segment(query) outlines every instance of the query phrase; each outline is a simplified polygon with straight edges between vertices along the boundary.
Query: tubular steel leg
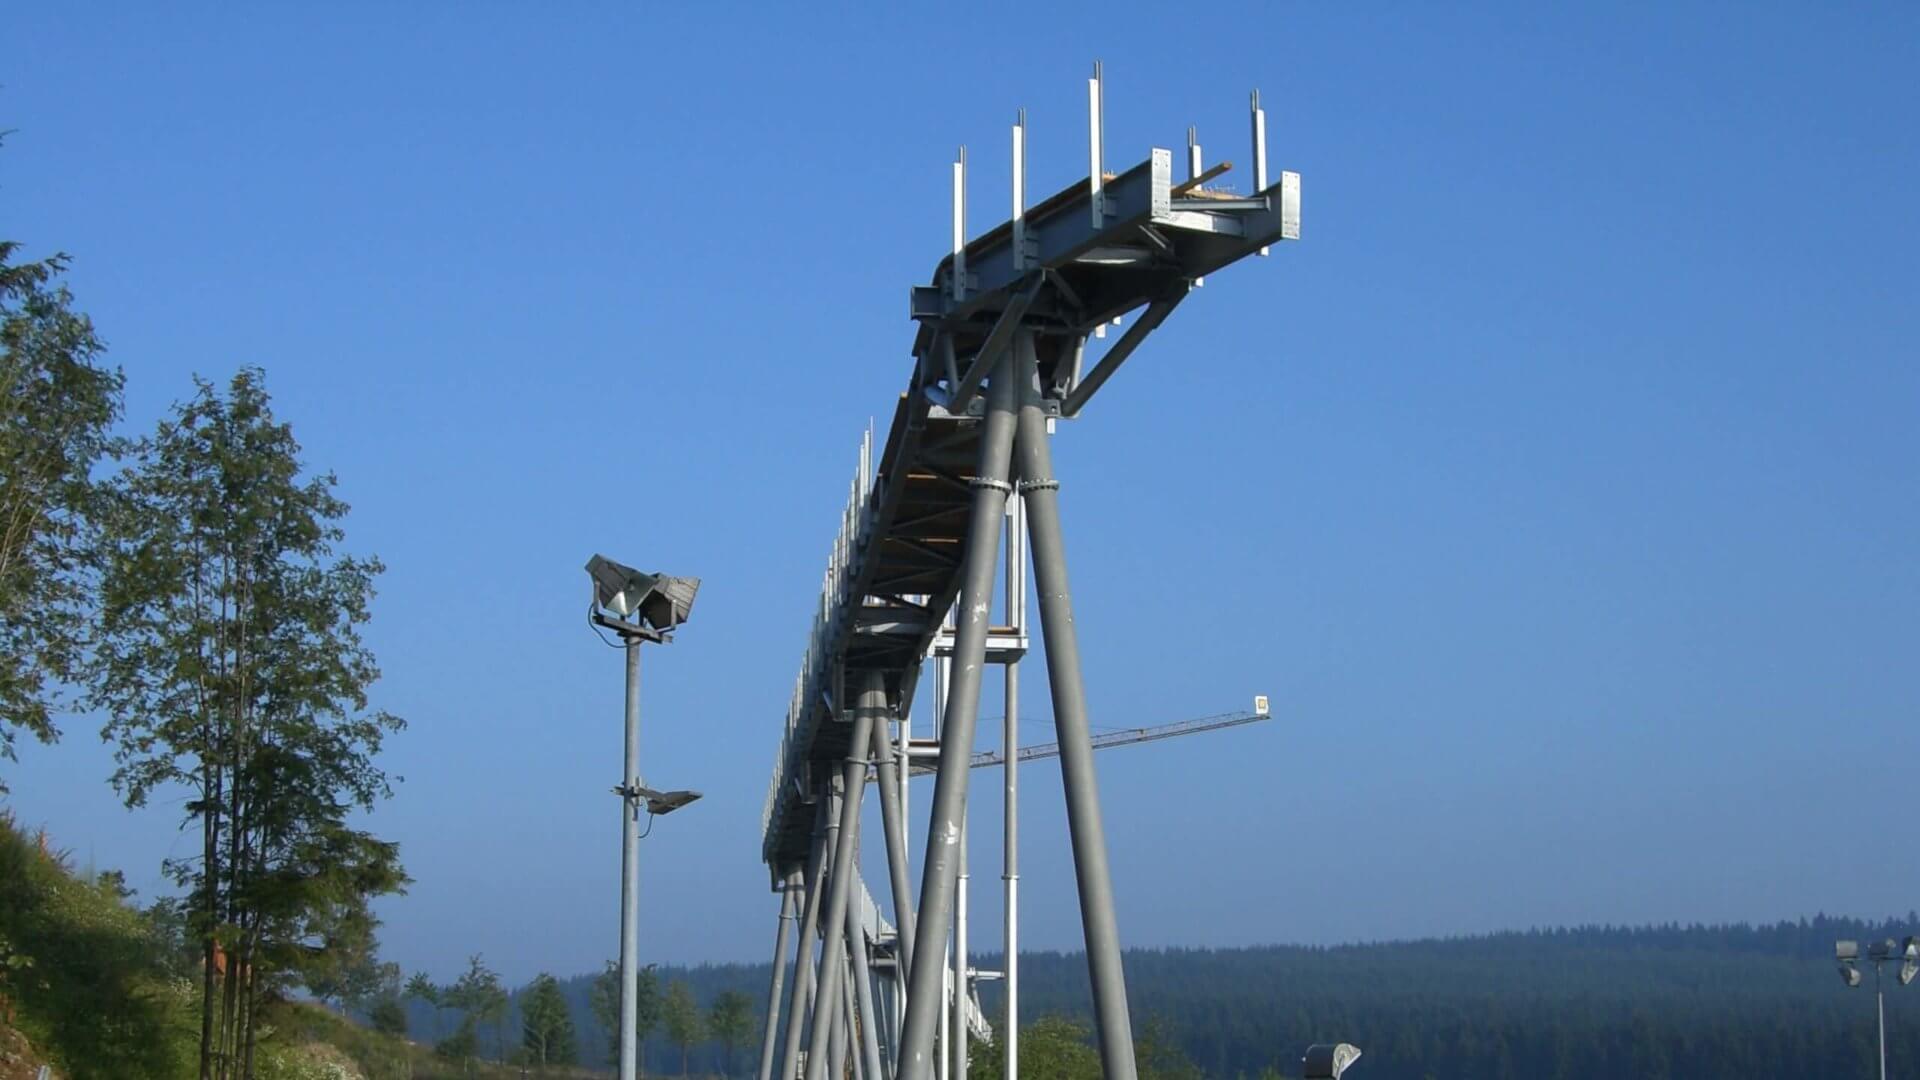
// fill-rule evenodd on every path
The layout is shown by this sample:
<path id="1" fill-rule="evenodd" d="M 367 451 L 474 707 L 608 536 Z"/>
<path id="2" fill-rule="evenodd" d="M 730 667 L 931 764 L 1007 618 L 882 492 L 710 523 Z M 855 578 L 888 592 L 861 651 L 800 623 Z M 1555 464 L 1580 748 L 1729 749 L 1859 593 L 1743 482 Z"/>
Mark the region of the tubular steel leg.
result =
<path id="1" fill-rule="evenodd" d="M 767 1010 L 758 1076 L 758 1080 L 770 1080 L 774 1065 L 780 1005 L 792 924 L 796 918 L 795 896 L 800 889 L 798 872 L 788 875 L 781 892 L 781 905 L 773 959 Z"/>
<path id="2" fill-rule="evenodd" d="M 1020 364 L 1023 397 L 1015 449 L 1024 492 L 1043 635 L 1092 988 L 1099 1050 L 1106 1080 L 1137 1080 L 1114 900 L 1095 775 L 1059 513 L 1046 426 L 1036 387 L 1034 340 L 1024 334 L 1014 345 Z"/>
<path id="3" fill-rule="evenodd" d="M 894 912 L 899 925 L 900 946 L 897 951 L 904 974 L 914 942 L 914 915 L 908 881 L 909 865 L 905 842 L 906 822 L 899 796 L 897 773 L 909 767 L 904 761 L 896 768 L 893 748 L 884 723 L 876 723 L 871 738 L 873 753 L 876 760 L 883 826 Z"/>
<path id="4" fill-rule="evenodd" d="M 834 995 L 835 1008 L 831 1020 L 827 1055 L 830 1066 L 829 1073 L 834 1080 L 839 1080 L 847 1075 L 848 1068 L 849 1026 L 852 1020 L 848 1002 L 849 990 L 844 979 L 836 980 L 838 988 Z M 844 968 L 845 962 L 843 953 L 840 965 Z M 808 1067 L 810 1072 L 813 1066 L 810 1058 Z"/>
<path id="5" fill-rule="evenodd" d="M 1005 1008 L 1002 1037 L 1005 1057 L 1003 1075 L 1007 1080 L 1018 1080 L 1018 990 L 1019 986 L 1018 923 L 1018 792 L 1019 656 L 1014 656 L 1004 666 L 1004 835 L 1003 839 Z M 1026 622 L 1026 548 L 1024 499 L 1016 496 L 1009 505 L 1005 593 L 1008 623 L 1025 638 Z"/>
<path id="6" fill-rule="evenodd" d="M 858 914 L 850 904 L 846 922 L 846 935 L 852 963 L 853 982 L 861 1037 L 861 1047 L 866 1076 L 874 1080 L 884 1080 L 878 1040 L 878 1019 L 875 1008 L 866 936 Z"/>
<path id="7" fill-rule="evenodd" d="M 828 805 L 825 799 L 816 804 L 816 822 L 809 862 L 803 915 L 796 947 L 794 976 L 791 983 L 785 1032 L 782 1047 L 780 1080 L 795 1080 L 804 1029 L 810 1009 L 814 978 L 814 969 L 811 959 L 814 938 L 817 932 L 827 859 L 825 827 Z"/>
<path id="8" fill-rule="evenodd" d="M 945 928 L 949 924 L 956 881 L 956 847 L 965 806 L 1000 533 L 1007 495 L 1015 401 L 1010 350 L 1003 350 L 991 377 L 968 531 L 952 677 L 940 740 L 940 755 L 931 807 L 917 927 Z M 944 933 L 918 933 L 909 973 L 910 978 L 900 1072 L 901 1080 L 931 1080 L 935 1064 L 934 1041 L 941 1017 Z"/>
<path id="9" fill-rule="evenodd" d="M 854 856 L 867 764 L 866 760 L 876 716 L 884 716 L 887 705 L 884 684 L 871 676 L 863 687 L 855 705 L 847 757 L 842 770 L 839 815 L 826 910 L 823 925 L 828 931 L 824 937 L 821 967 L 821 1001 L 837 1007 L 845 966 L 843 926 L 846 920 L 854 873 Z M 826 1062 L 821 1055 L 832 1032 L 822 1030 L 817 1023 L 809 1043 L 807 1080 L 824 1080 Z"/>
<path id="10" fill-rule="evenodd" d="M 949 1028 L 953 1034 L 947 1050 L 952 1061 L 950 1076 L 963 1078 L 967 1075 L 968 1030 L 967 1019 L 969 909 L 968 828 L 963 816 L 960 830 L 952 960 L 953 982 L 956 989 L 951 1001 L 952 1017 Z"/>

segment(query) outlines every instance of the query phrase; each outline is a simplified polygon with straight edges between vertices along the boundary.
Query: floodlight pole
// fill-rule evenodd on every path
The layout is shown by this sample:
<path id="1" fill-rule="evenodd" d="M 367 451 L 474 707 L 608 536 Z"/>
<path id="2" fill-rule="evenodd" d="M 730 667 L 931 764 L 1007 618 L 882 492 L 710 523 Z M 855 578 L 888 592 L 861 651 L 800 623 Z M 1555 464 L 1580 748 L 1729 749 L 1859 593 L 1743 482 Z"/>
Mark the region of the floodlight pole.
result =
<path id="1" fill-rule="evenodd" d="M 638 633 L 623 632 L 626 657 L 624 763 L 621 806 L 622 832 L 621 929 L 620 944 L 621 974 L 620 1080 L 635 1080 L 637 1072 L 637 1005 L 638 865 L 640 797 L 635 793 L 641 785 L 639 770 L 640 651 L 644 637 Z"/>
<path id="2" fill-rule="evenodd" d="M 1883 962 L 1876 960 L 1875 964 L 1878 1031 L 1879 1069 L 1880 1080 L 1886 1080 L 1885 1018 L 1884 1013 L 1884 999 L 1881 970 Z"/>

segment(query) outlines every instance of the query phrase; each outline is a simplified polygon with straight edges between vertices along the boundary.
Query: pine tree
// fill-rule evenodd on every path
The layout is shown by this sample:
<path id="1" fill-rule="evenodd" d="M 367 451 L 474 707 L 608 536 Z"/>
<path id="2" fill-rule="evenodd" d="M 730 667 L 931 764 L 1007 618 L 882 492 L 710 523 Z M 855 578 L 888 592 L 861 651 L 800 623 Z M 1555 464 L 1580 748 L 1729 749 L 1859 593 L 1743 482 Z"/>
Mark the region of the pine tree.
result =
<path id="1" fill-rule="evenodd" d="M 556 980 L 551 974 L 542 973 L 535 978 L 520 1000 L 523 1032 L 523 1044 L 533 1064 L 544 1066 L 550 1064 L 573 1064 L 577 1057 L 575 1031 L 569 1007 Z"/>

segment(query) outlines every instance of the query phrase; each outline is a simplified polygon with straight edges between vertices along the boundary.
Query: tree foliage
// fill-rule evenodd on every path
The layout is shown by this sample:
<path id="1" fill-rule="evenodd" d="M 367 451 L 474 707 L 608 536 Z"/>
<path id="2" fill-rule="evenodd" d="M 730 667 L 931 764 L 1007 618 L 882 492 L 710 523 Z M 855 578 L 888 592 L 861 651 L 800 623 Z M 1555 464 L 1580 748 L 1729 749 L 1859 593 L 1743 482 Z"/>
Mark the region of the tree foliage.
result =
<path id="1" fill-rule="evenodd" d="M 609 960 L 600 974 L 595 977 L 588 994 L 589 1006 L 594 1019 L 606 1035 L 608 1064 L 617 1064 L 619 1052 L 620 994 L 620 973 L 617 961 Z M 644 1047 L 647 1037 L 659 1026 L 662 1008 L 658 977 L 654 965 L 644 965 L 636 974 L 636 1009 L 635 1042 L 637 1047 Z"/>
<path id="2" fill-rule="evenodd" d="M 557 982 L 551 974 L 542 973 L 536 977 L 524 992 L 519 1003 L 522 1020 L 523 1044 L 531 1063 L 542 1066 L 552 1064 L 573 1064 L 577 1057 L 575 1032 L 568 1004 Z"/>
<path id="3" fill-rule="evenodd" d="M 185 787 L 185 824 L 199 826 L 199 854 L 167 863 L 170 874 L 188 891 L 190 928 L 202 951 L 201 1077 L 249 1076 L 260 996 L 303 982 L 320 993 L 350 993 L 373 957 L 371 898 L 404 888 L 396 847 L 352 826 L 348 817 L 390 794 L 389 779 L 374 761 L 385 736 L 402 726 L 397 717 L 368 707 L 367 691 L 380 672 L 361 636 L 380 563 L 338 553 L 346 510 L 331 475 L 304 477 L 291 427 L 275 419 L 260 371 L 246 368 L 223 391 L 208 382 L 130 450 L 130 466 L 105 489 L 99 520 L 100 615 L 90 702 L 107 715 L 103 736 L 115 745 L 115 787 L 132 807 L 162 788 Z"/>
<path id="4" fill-rule="evenodd" d="M 690 1048 L 701 1041 L 705 1034 L 702 1014 L 688 986 L 676 980 L 668 985 L 663 1005 L 662 1018 L 665 1031 L 670 1041 L 681 1051 L 681 1076 L 687 1075 Z"/>
<path id="5" fill-rule="evenodd" d="M 122 409 L 123 374 L 101 363 L 103 348 L 88 317 L 74 309 L 71 295 L 60 279 L 68 263 L 62 254 L 35 262 L 16 262 L 17 243 L 0 241 L 0 758 L 13 759 L 16 730 L 50 742 L 58 735 L 54 717 L 59 692 L 79 677 L 89 611 L 88 535 L 97 507 L 94 467 L 117 446 L 110 431 Z"/>
<path id="6" fill-rule="evenodd" d="M 751 1038 L 754 1028 L 755 1014 L 751 999 L 745 994 L 732 989 L 718 994 L 709 1007 L 706 1024 L 708 1035 L 722 1047 L 723 1072 L 732 1072 L 734 1049 Z"/>

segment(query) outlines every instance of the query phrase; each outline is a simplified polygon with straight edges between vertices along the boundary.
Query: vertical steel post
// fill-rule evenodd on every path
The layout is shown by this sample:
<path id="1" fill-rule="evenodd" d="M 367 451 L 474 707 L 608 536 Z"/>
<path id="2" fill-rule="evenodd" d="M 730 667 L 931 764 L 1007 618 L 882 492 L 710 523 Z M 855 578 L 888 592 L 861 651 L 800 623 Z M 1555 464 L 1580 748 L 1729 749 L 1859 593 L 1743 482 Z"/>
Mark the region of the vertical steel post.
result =
<path id="1" fill-rule="evenodd" d="M 825 823 L 830 806 L 828 799 L 816 802 L 815 827 L 807 871 L 807 886 L 799 936 L 796 946 L 795 971 L 791 984 L 785 1033 L 782 1047 L 780 1080 L 796 1080 L 802 1036 L 811 1007 L 815 970 L 811 960 L 814 939 L 817 933 L 828 856 Z"/>
<path id="2" fill-rule="evenodd" d="M 640 786 L 639 765 L 640 652 L 642 639 L 630 633 L 626 638 L 624 741 L 624 766 L 621 803 L 622 857 L 620 946 L 621 1016 L 619 1067 L 620 1080 L 634 1080 L 636 1075 L 638 884 L 639 813 L 640 803 L 634 792 Z"/>
<path id="3" fill-rule="evenodd" d="M 1266 147 L 1266 115 L 1261 105 L 1259 92 L 1256 88 L 1250 95 L 1251 122 L 1253 183 L 1255 196 L 1264 192 L 1267 186 Z M 1269 255 L 1271 249 L 1263 247 L 1258 250 L 1258 255 L 1264 257 Z"/>
<path id="4" fill-rule="evenodd" d="M 902 758 L 896 768 L 894 750 L 883 722 L 875 724 L 871 738 L 873 753 L 876 760 L 883 826 L 893 907 L 898 926 L 900 946 L 897 952 L 903 978 L 914 939 L 914 915 L 908 881 L 909 867 L 905 836 L 907 826 L 899 788 L 900 779 L 895 773 L 910 770 L 910 763 Z"/>
<path id="5" fill-rule="evenodd" d="M 917 927 L 943 928 L 949 923 L 956 878 L 955 850 L 965 806 L 990 615 L 993 580 L 1006 498 L 1013 437 L 1015 400 L 1011 353 L 1003 350 L 990 379 L 965 554 L 952 679 L 940 740 L 940 755 L 931 807 Z M 918 933 L 911 968 L 899 1074 L 903 1080 L 930 1080 L 935 1064 L 933 1045 L 941 1014 L 942 934 L 930 931 Z"/>
<path id="6" fill-rule="evenodd" d="M 876 718 L 884 718 L 887 705 L 884 684 L 878 675 L 869 675 L 855 704 L 847 753 L 840 778 L 839 822 L 831 827 L 839 834 L 834 846 L 824 927 L 819 1011 L 838 1007 L 845 965 L 845 924 L 854 875 L 854 857 L 871 735 Z M 823 1053 L 830 1032 L 821 1030 L 818 1019 L 809 1043 L 807 1080 L 825 1080 Z"/>
<path id="7" fill-rule="evenodd" d="M 968 1028 L 967 1019 L 969 904 L 968 830 L 966 816 L 962 814 L 958 847 L 958 867 L 953 929 L 952 967 L 954 991 L 950 1004 L 952 1015 L 950 1026 L 951 1037 L 947 1049 L 951 1061 L 950 1076 L 964 1079 L 967 1075 L 968 1043 Z"/>
<path id="8" fill-rule="evenodd" d="M 781 891 L 781 904 L 773 959 L 767 1010 L 758 1076 L 758 1080 L 771 1080 L 777 1041 L 776 1035 L 782 989 L 786 970 L 786 957 L 792 924 L 796 918 L 795 894 L 800 890 L 799 872 L 788 874 Z"/>
<path id="9" fill-rule="evenodd" d="M 1096 781 L 1058 505 L 1058 495 L 1038 385 L 1034 335 L 1023 332 L 1014 341 L 1022 398 L 1015 449 L 1025 499 L 1035 580 L 1050 685 L 1093 996 L 1099 1050 L 1106 1080 L 1137 1080 L 1116 914 Z"/>
<path id="10" fill-rule="evenodd" d="M 851 1021 L 850 1010 L 847 1006 L 848 986 L 844 978 L 835 981 L 831 1000 L 832 1008 L 831 1015 L 826 1017 L 830 1035 L 826 1052 L 826 1067 L 822 1072 L 823 1076 L 830 1076 L 835 1080 L 840 1080 L 847 1075 L 848 1041 L 848 1026 Z M 807 1065 L 808 1072 L 812 1073 L 816 1067 L 811 1053 Z M 844 968 L 846 959 L 841 952 L 839 965 Z M 817 1017 L 816 1023 L 823 1022 Z M 843 936 L 835 933 L 836 938 Z M 823 1008 L 826 1001 L 823 997 Z"/>
<path id="11" fill-rule="evenodd" d="M 846 923 L 846 933 L 849 953 L 852 960 L 852 972 L 860 1031 L 862 1056 L 865 1062 L 865 1074 L 873 1080 L 884 1080 L 877 1033 L 878 1025 L 874 1001 L 866 935 L 859 913 L 849 904 Z"/>
<path id="12" fill-rule="evenodd" d="M 1886 1064 L 1884 998 L 1881 977 L 1881 962 L 1875 961 L 1879 1059 L 1879 1072 L 1880 1080 L 1886 1080 Z"/>
<path id="13" fill-rule="evenodd" d="M 1018 1080 L 1018 743 L 1019 704 L 1018 695 L 1019 657 L 1015 656 L 1004 665 L 1004 826 L 1003 851 L 1005 1014 L 1003 1021 L 1004 1075 L 1008 1080 Z M 1010 501 L 1007 522 L 1007 541 L 1005 598 L 1007 621 L 1025 642 L 1026 600 L 1025 518 L 1023 497 L 1016 494 Z"/>

